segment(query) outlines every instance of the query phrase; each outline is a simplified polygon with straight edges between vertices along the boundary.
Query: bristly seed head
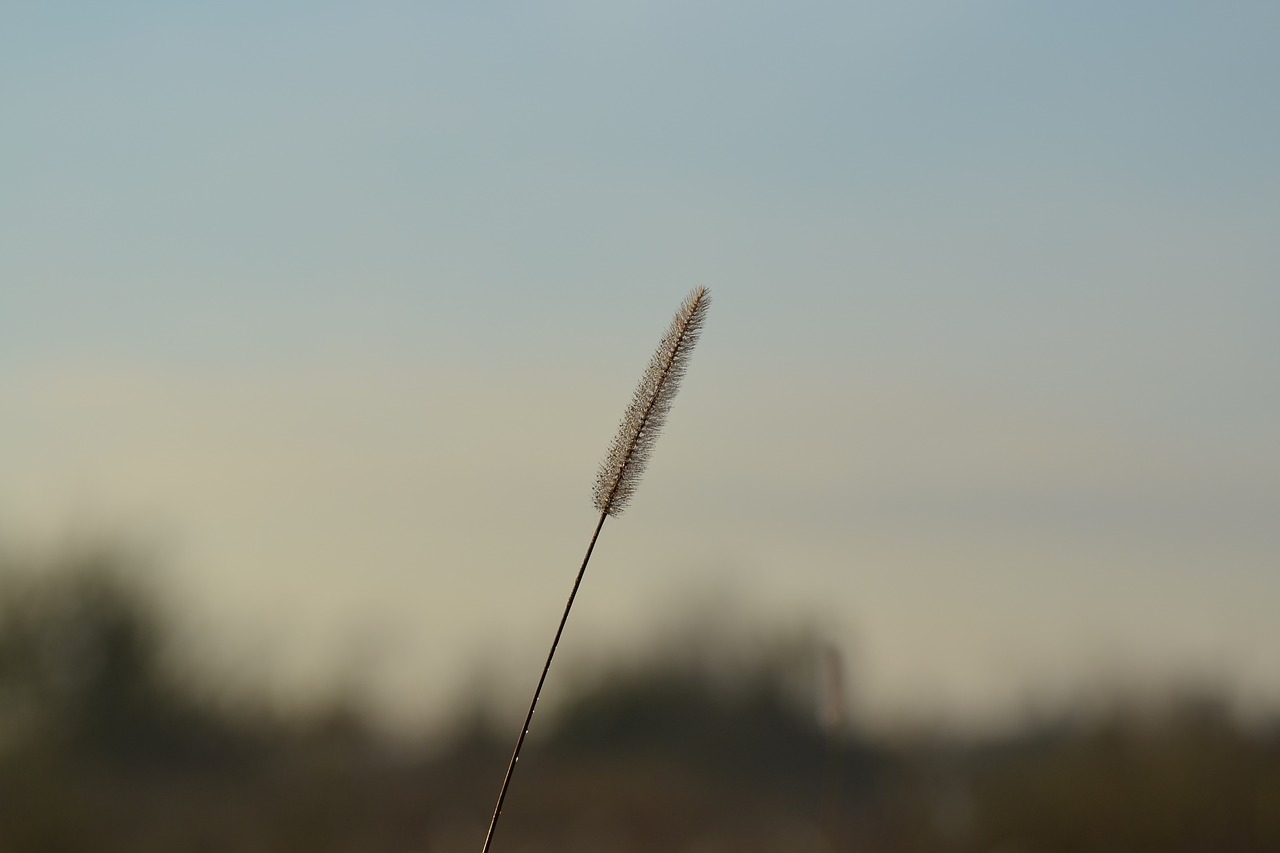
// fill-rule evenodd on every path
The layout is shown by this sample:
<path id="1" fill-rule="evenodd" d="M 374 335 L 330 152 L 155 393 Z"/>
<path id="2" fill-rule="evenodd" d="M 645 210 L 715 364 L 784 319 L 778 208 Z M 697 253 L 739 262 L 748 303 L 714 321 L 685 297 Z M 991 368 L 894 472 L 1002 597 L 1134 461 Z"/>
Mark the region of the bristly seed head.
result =
<path id="1" fill-rule="evenodd" d="M 593 497 L 597 511 L 616 517 L 621 514 L 635 491 L 687 367 L 692 350 L 701 333 L 710 299 L 707 289 L 700 287 L 690 293 L 681 305 L 649 364 L 622 419 L 618 433 L 599 469 Z"/>

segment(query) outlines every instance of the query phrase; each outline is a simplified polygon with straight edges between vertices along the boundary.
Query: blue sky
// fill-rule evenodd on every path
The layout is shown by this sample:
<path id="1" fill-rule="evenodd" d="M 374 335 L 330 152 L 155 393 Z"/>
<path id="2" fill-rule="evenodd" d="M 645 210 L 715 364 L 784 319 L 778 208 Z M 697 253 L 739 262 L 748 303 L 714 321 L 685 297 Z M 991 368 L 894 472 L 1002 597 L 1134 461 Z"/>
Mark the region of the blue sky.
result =
<path id="1" fill-rule="evenodd" d="M 169 543 L 177 588 L 204 602 L 211 636 L 255 624 L 285 671 L 329 671 L 292 647 L 340 649 L 364 624 L 392 625 L 385 704 L 419 708 L 408 670 L 456 685 L 458 664 L 420 651 L 431 644 L 480 645 L 475 623 L 496 578 L 514 584 L 512 628 L 491 654 L 516 659 L 540 639 L 577 550 L 595 461 L 668 314 L 692 285 L 711 286 L 716 300 L 706 339 L 634 514 L 622 525 L 583 636 L 638 635 L 680 584 L 725 586 L 768 611 L 820 611 L 864 649 L 868 702 L 881 716 L 918 706 L 985 714 L 1129 654 L 1140 671 L 1213 670 L 1261 691 L 1280 666 L 1280 637 L 1259 603 L 1279 601 L 1280 409 L 1280 170 L 1279 11 L 1270 3 L 501 4 L 43 3 L 0 12 L 0 385 L 9 415 L 0 424 L 0 531 L 19 539 L 87 523 Z M 521 518 L 477 553 L 463 536 L 515 493 Z M 423 628 L 399 608 L 405 589 L 461 595 Z M 304 578 L 307 603 L 280 623 Z"/>

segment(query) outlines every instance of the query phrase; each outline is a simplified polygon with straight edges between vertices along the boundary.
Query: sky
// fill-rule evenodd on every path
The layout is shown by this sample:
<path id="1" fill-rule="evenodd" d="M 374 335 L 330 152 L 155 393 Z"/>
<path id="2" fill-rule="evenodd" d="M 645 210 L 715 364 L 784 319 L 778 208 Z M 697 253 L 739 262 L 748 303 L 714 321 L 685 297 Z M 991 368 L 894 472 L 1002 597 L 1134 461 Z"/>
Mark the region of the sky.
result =
<path id="1" fill-rule="evenodd" d="M 354 683 L 388 719 L 437 720 L 476 690 L 523 700 L 593 525 L 591 481 L 637 378 L 682 296 L 702 284 L 714 294 L 706 333 L 633 508 L 606 528 L 564 643 L 565 666 L 638 647 L 701 602 L 765 625 L 814 621 L 849 655 L 857 709 L 877 725 L 917 719 L 987 722 L 1104 682 L 1213 681 L 1260 707 L 1280 704 L 1280 240 L 1280 9 L 1269 3 L 447 3 L 147 2 L 10 4 L 0 15 L 0 545 L 33 549 L 100 536 L 147 550 L 201 653 L 295 698 Z"/>

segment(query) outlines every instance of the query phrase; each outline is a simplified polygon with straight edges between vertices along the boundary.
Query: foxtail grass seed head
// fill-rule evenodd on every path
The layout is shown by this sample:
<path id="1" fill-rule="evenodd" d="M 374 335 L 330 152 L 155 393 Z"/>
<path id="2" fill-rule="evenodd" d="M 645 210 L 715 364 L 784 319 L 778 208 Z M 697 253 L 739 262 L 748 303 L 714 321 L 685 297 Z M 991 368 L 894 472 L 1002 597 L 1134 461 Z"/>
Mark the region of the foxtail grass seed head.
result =
<path id="1" fill-rule="evenodd" d="M 687 368 L 690 356 L 703 327 L 710 298 L 707 288 L 699 287 L 690 293 L 681 305 L 646 370 L 622 419 L 618 433 L 600 467 L 593 494 L 595 507 L 599 512 L 616 517 L 622 513 L 636 489 Z"/>
<path id="2" fill-rule="evenodd" d="M 600 514 L 553 639 L 502 783 L 482 851 L 489 852 L 514 772 L 544 684 L 588 564 L 606 519 L 620 514 L 635 490 L 687 366 L 690 355 L 702 329 L 710 299 L 706 288 L 697 288 L 685 299 L 651 361 L 624 416 L 617 436 L 600 468 L 594 491 L 594 503 Z"/>

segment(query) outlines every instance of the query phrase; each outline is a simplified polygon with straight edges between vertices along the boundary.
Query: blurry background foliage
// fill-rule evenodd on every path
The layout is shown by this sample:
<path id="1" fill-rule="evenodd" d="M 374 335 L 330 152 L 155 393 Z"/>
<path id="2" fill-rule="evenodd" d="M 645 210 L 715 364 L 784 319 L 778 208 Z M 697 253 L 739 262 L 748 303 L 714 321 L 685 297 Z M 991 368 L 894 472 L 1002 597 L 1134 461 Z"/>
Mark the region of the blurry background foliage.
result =
<path id="1" fill-rule="evenodd" d="M 708 630 L 703 618 L 642 657 L 577 669 L 567 697 L 550 719 L 541 721 L 511 804 L 504 844 L 513 850 L 663 850 L 1056 851 L 1083 850 L 1273 851 L 1280 848 L 1280 721 L 1252 719 L 1246 726 L 1213 691 L 1187 692 L 1154 704 L 1119 695 L 1090 714 L 1047 715 L 981 738 L 931 729 L 872 737 L 842 714 L 843 662 L 813 628 L 775 634 Z M 352 851 L 469 850 L 478 844 L 509 743 L 493 709 L 478 703 L 444 734 L 391 737 L 363 719 L 350 695 L 304 711 L 282 712 L 246 692 L 228 695 L 181 653 L 161 597 L 128 561 L 103 550 L 84 549 L 45 560 L 0 559 L 0 849 L 7 851 Z"/>

